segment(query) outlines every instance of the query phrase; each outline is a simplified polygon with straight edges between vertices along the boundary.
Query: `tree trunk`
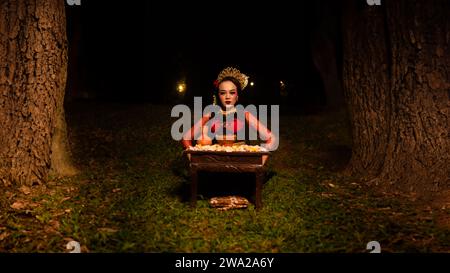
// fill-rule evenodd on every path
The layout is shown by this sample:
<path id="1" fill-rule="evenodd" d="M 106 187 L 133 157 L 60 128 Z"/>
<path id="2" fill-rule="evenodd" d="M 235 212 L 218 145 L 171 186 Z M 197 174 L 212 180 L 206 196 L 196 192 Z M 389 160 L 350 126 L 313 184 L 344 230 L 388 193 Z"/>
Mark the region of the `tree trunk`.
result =
<path id="1" fill-rule="evenodd" d="M 63 105 L 67 66 L 67 46 L 65 12 L 65 2 L 61 0 L 44 0 L 40 1 L 24 0 L 11 0 L 0 3 L 0 97 L 0 122 L 2 126 L 0 130 L 0 178 L 6 184 L 26 184 L 41 183 L 45 181 L 51 167 L 59 174 L 63 164 L 65 172 L 73 173 L 73 169 L 67 160 L 65 164 L 59 160 L 68 158 L 67 141 L 66 137 Z"/>
<path id="2" fill-rule="evenodd" d="M 388 79 L 388 54 L 385 42 L 386 31 L 383 20 L 383 14 L 381 8 L 365 8 L 361 11 L 349 0 L 348 5 L 344 7 L 343 50 L 344 58 L 343 80 L 345 95 L 352 126 L 352 156 L 349 166 L 351 173 L 374 177 L 379 174 L 384 163 L 384 157 L 388 140 L 387 133 L 390 115 L 386 110 L 390 99 L 385 92 L 389 84 Z"/>
<path id="3" fill-rule="evenodd" d="M 445 0 L 421 1 L 392 1 L 389 5 L 387 11 L 387 19 L 392 41 L 392 74 L 391 97 L 395 98 L 395 104 L 391 105 L 392 113 L 395 117 L 391 122 L 389 134 L 390 141 L 387 150 L 386 157 L 390 159 L 385 164 L 379 179 L 397 183 L 397 178 L 404 179 L 410 189 L 432 190 L 436 191 L 450 187 L 450 99 L 447 92 L 450 88 L 450 73 L 449 69 L 450 59 L 450 2 Z"/>
<path id="4" fill-rule="evenodd" d="M 450 115 L 450 100 L 448 92 L 450 85 L 450 78 L 448 66 L 450 62 L 450 19 L 449 21 L 450 2 L 444 0 L 424 1 L 383 1 L 381 6 L 357 6 L 354 1 L 348 1 L 343 20 L 344 64 L 343 75 L 345 94 L 352 124 L 353 152 L 348 171 L 373 179 L 371 181 L 386 188 L 417 193 L 426 196 L 450 187 L 450 139 L 449 135 Z"/>

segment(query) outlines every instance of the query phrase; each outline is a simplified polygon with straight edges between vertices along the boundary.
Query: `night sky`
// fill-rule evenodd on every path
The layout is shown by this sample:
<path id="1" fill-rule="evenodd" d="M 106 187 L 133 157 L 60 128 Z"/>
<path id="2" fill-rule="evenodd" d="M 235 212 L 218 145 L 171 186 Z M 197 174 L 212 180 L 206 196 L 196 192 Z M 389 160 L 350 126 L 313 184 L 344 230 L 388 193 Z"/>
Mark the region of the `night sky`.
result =
<path id="1" fill-rule="evenodd" d="M 249 103 L 262 104 L 274 103 L 279 97 L 279 81 L 284 81 L 290 89 L 291 101 L 307 101 L 311 104 L 324 104 L 323 87 L 318 73 L 313 65 L 310 50 L 310 39 L 323 20 L 328 20 L 314 3 L 290 4 L 246 3 L 223 1 L 208 5 L 190 2 L 185 3 L 165 1 L 164 5 L 150 1 L 124 1 L 120 4 L 106 1 L 84 1 L 81 6 L 67 6 L 69 49 L 73 51 L 77 47 L 78 68 L 70 65 L 79 72 L 78 76 L 69 75 L 68 96 L 70 96 L 72 83 L 78 79 L 79 89 L 89 96 L 102 100 L 141 101 L 156 103 L 172 103 L 181 102 L 176 90 L 176 82 L 184 78 L 188 87 L 182 102 L 189 103 L 194 95 L 210 98 L 213 82 L 220 70 L 227 66 L 234 66 L 250 76 L 250 80 L 255 82 L 255 86 L 245 92 Z M 79 35 L 78 43 L 74 47 L 75 35 Z M 80 97 L 79 90 L 73 97 Z"/>

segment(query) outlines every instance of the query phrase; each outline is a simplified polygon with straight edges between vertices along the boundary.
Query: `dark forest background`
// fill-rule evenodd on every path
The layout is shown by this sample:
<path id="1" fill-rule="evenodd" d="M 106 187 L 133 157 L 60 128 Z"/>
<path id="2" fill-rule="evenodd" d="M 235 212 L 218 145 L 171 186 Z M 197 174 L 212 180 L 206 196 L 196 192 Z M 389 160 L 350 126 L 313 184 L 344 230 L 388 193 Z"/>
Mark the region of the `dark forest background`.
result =
<path id="1" fill-rule="evenodd" d="M 209 4 L 172 2 L 156 3 L 149 1 L 134 1 L 113 4 L 103 1 L 84 1 L 80 7 L 66 7 L 68 27 L 69 51 L 75 64 L 70 66 L 67 97 L 71 99 L 86 98 L 126 101 L 145 101 L 155 103 L 165 103 L 192 102 L 192 96 L 204 96 L 206 103 L 211 101 L 212 84 L 219 71 L 228 65 L 238 67 L 256 83 L 244 93 L 247 103 L 263 104 L 290 103 L 299 107 L 323 107 L 326 103 L 323 83 L 312 59 L 312 41 L 317 40 L 317 33 L 324 33 L 332 39 L 338 51 L 338 40 L 340 8 L 334 1 L 307 1 L 297 5 L 250 2 L 220 2 Z M 177 94 L 176 83 L 183 79 L 187 84 L 186 94 Z M 286 98 L 280 96 L 280 80 L 286 85 Z"/>

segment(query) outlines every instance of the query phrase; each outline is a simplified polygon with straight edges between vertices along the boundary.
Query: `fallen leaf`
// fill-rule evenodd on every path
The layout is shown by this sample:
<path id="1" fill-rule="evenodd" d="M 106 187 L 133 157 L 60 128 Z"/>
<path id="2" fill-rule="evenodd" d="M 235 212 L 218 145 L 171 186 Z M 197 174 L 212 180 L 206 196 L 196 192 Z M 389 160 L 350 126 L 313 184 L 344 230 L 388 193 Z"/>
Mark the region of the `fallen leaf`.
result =
<path id="1" fill-rule="evenodd" d="M 14 209 L 21 210 L 19 209 L 23 209 L 25 208 L 25 204 L 21 202 L 17 201 L 18 202 L 14 202 L 10 207 Z"/>
<path id="2" fill-rule="evenodd" d="M 72 198 L 70 197 L 63 197 L 65 198 L 61 199 L 61 203 L 62 202 L 66 201 Z"/>
<path id="3" fill-rule="evenodd" d="M 0 234 L 0 241 L 4 240 L 4 239 L 10 235 L 8 232 L 4 232 Z"/>
<path id="4" fill-rule="evenodd" d="M 334 196 L 334 194 L 328 193 L 327 193 L 321 193 L 321 196 L 329 198 L 327 197 L 330 197 Z"/>
<path id="5" fill-rule="evenodd" d="M 55 220 L 50 220 L 49 223 L 54 229 L 58 230 L 60 228 L 60 224 L 59 221 Z"/>
<path id="6" fill-rule="evenodd" d="M 31 191 L 30 187 L 26 186 L 21 186 L 19 189 L 20 191 L 26 195 L 30 194 L 31 192 Z"/>
<path id="7" fill-rule="evenodd" d="M 109 228 L 99 228 L 97 229 L 99 232 L 103 232 L 114 233 L 118 231 L 117 229 Z"/>
<path id="8" fill-rule="evenodd" d="M 65 212 L 56 212 L 58 213 L 55 213 L 51 216 L 55 217 L 58 217 L 65 214 Z"/>
<path id="9" fill-rule="evenodd" d="M 328 184 L 328 185 L 333 188 L 335 187 L 335 185 L 331 183 Z"/>

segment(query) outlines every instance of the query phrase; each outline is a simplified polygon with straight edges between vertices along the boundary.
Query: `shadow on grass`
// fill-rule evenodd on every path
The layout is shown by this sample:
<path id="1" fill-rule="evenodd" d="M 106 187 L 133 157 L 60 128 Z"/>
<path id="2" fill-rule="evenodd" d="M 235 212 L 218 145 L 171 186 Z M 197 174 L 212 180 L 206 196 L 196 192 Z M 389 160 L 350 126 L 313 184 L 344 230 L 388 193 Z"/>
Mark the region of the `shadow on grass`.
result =
<path id="1" fill-rule="evenodd" d="M 189 163 L 187 159 L 184 155 L 174 159 L 170 163 L 170 169 L 173 174 L 181 179 L 182 183 L 178 186 L 173 188 L 169 193 L 175 196 L 178 196 L 181 202 L 185 203 L 189 202 L 190 198 L 190 182 Z"/>
<path id="2" fill-rule="evenodd" d="M 345 145 L 330 145 L 325 148 L 322 156 L 323 162 L 324 167 L 325 167 L 331 171 L 340 171 L 344 170 L 350 160 L 352 151 L 351 148 Z"/>

